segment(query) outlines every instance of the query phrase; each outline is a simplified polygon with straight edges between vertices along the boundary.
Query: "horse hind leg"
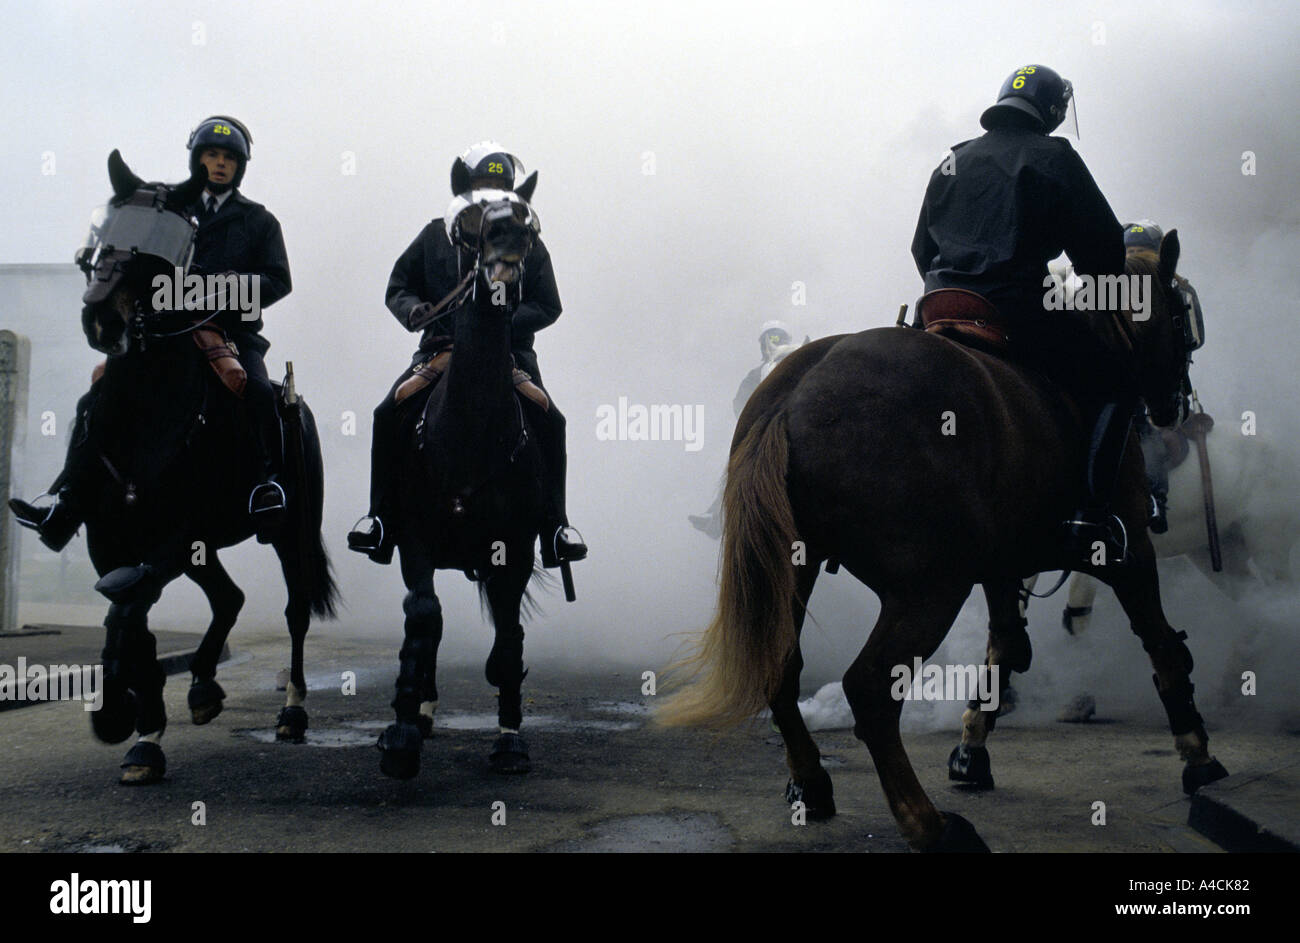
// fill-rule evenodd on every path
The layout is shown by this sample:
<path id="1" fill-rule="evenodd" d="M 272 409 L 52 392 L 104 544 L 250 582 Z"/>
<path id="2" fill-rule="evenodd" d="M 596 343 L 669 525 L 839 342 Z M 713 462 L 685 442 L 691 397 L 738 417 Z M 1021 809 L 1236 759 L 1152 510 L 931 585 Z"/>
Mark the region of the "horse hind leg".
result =
<path id="1" fill-rule="evenodd" d="M 1008 694 L 1011 673 L 1026 673 L 1033 656 L 1020 597 L 1020 584 L 1014 581 L 983 585 L 989 609 L 989 630 L 983 681 L 985 693 L 991 694 L 993 683 L 997 684 L 997 698 L 971 698 L 963 715 L 962 741 L 949 757 L 949 779 L 970 788 L 982 790 L 994 788 L 990 759 L 985 743 L 999 716 L 999 707 Z"/>
<path id="2" fill-rule="evenodd" d="M 803 802 L 806 818 L 816 820 L 827 819 L 835 815 L 832 780 L 820 764 L 820 752 L 809 732 L 798 707 L 799 684 L 803 661 L 798 640 L 806 614 L 806 604 L 818 575 L 820 563 L 810 561 L 799 570 L 793 606 L 796 646 L 786 666 L 781 686 L 771 703 L 772 717 L 785 742 L 787 763 L 791 776 L 784 795 L 788 803 Z"/>
<path id="3" fill-rule="evenodd" d="M 1182 783 L 1184 792 L 1191 795 L 1201 786 L 1228 776 L 1227 770 L 1208 752 L 1208 739 L 1203 720 L 1195 707 L 1190 673 L 1193 667 L 1193 658 L 1185 642 L 1187 632 L 1177 632 L 1167 622 L 1161 604 L 1154 556 L 1149 549 L 1128 570 L 1117 575 L 1111 585 L 1150 658 L 1155 671 L 1153 678 L 1160 699 L 1165 709 L 1178 752 L 1184 761 Z"/>
<path id="4" fill-rule="evenodd" d="M 1072 636 L 1082 635 L 1087 628 L 1090 620 L 1097 591 L 1096 581 L 1086 574 L 1076 572 L 1070 577 L 1067 604 L 1062 613 L 1062 627 Z"/>
<path id="5" fill-rule="evenodd" d="M 194 725 L 203 725 L 216 718 L 222 711 L 225 692 L 215 679 L 218 660 L 245 601 L 244 595 L 212 551 L 203 565 L 187 564 L 185 572 L 203 591 L 212 610 L 212 619 L 190 664 L 192 679 L 187 700 Z"/>
<path id="6" fill-rule="evenodd" d="M 968 586 L 922 587 L 906 595 L 884 594 L 880 616 L 865 647 L 844 676 L 844 689 L 855 718 L 855 735 L 865 743 L 873 758 L 888 804 L 904 837 L 916 850 L 946 852 L 989 851 L 969 822 L 952 812 L 941 814 L 931 802 L 917 778 L 904 749 L 899 730 L 902 701 L 890 695 L 896 666 L 912 667 L 914 657 L 929 658 L 948 631 L 970 590 Z"/>

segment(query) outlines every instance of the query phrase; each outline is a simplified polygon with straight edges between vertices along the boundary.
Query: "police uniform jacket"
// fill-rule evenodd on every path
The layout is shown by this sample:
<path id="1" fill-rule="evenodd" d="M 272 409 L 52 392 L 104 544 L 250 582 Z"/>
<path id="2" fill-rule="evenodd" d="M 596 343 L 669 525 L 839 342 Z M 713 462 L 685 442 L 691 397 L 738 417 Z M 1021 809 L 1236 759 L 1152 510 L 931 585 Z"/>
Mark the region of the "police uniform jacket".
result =
<path id="1" fill-rule="evenodd" d="M 260 308 L 267 307 L 287 295 L 292 288 L 287 255 L 279 222 L 264 206 L 246 198 L 235 189 L 211 218 L 201 223 L 197 232 L 192 269 L 200 274 L 215 274 L 229 271 L 259 276 Z M 214 322 L 226 331 L 241 349 L 252 348 L 263 354 L 270 345 L 261 334 L 263 323 L 260 310 L 255 321 L 243 320 L 238 310 L 230 310 L 218 315 Z M 197 203 L 191 210 L 200 217 L 202 207 Z"/>
<path id="2" fill-rule="evenodd" d="M 386 305 L 405 329 L 412 330 L 411 319 L 413 310 L 424 301 L 436 304 L 454 289 L 461 279 L 456 251 L 447 236 L 443 220 L 436 219 L 427 224 L 395 263 L 386 291 Z M 537 359 L 533 347 L 536 332 L 554 323 L 560 315 L 562 309 L 549 252 L 539 238 L 525 259 L 521 302 L 513 312 L 511 326 L 511 346 L 517 365 L 538 379 Z M 451 332 L 451 317 L 445 317 L 424 329 L 418 349 L 412 360 L 413 365 L 426 359 L 436 345 Z"/>
<path id="3" fill-rule="evenodd" d="M 1065 139 L 1020 127 L 1001 127 L 953 147 L 953 157 L 932 172 L 912 243 L 912 255 L 929 291 L 941 288 L 962 288 L 982 294 L 1010 320 L 1042 313 L 1048 262 L 1065 251 L 1080 276 L 1123 274 L 1125 253 L 1121 226 L 1079 155 Z"/>

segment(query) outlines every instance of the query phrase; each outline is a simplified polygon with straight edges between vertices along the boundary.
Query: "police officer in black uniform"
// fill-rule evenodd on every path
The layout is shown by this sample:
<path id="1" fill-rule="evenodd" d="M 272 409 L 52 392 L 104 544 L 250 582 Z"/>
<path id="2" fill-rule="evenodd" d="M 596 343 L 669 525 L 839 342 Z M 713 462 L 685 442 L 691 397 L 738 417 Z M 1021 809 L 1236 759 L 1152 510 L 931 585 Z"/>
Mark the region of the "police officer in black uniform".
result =
<path id="1" fill-rule="evenodd" d="M 208 184 L 194 212 L 199 221 L 192 271 L 203 275 L 230 272 L 258 278 L 262 310 L 291 292 L 290 272 L 280 224 L 264 206 L 248 199 L 238 189 L 251 156 L 251 135 L 241 122 L 226 116 L 213 116 L 198 124 L 189 139 L 191 173 L 201 164 L 208 170 Z M 270 344 L 262 335 L 263 322 L 261 309 L 249 313 L 229 309 L 218 314 L 214 322 L 236 346 L 238 359 L 248 375 L 243 398 L 263 479 L 252 491 L 249 506 L 262 541 L 270 539 L 283 514 L 286 498 L 278 480 L 283 470 L 283 445 L 274 394 L 263 359 Z"/>
<path id="2" fill-rule="evenodd" d="M 1094 541 L 1104 542 L 1110 564 L 1123 562 L 1127 556 L 1122 537 L 1110 525 L 1109 507 L 1137 401 L 1136 377 L 1100 342 L 1077 311 L 1045 311 L 1044 296 L 1049 261 L 1065 251 L 1080 276 L 1122 275 L 1125 259 L 1121 226 L 1079 155 L 1063 138 L 1049 136 L 1066 118 L 1073 86 L 1050 68 L 1031 64 L 1006 79 L 996 102 L 980 116 L 986 134 L 955 146 L 930 179 L 911 249 L 927 290 L 958 288 L 976 292 L 994 305 L 1006 320 L 1015 354 L 1072 392 L 1095 421 L 1090 440 L 1086 473 L 1087 505 L 1062 524 L 1062 535 L 1073 553 L 1086 560 Z"/>
<path id="3" fill-rule="evenodd" d="M 370 511 L 348 535 L 348 546 L 382 564 L 391 562 L 395 542 L 384 522 L 392 513 L 393 480 L 400 451 L 398 436 L 401 415 L 393 393 L 424 363 L 449 344 L 449 318 L 442 318 L 425 328 L 412 362 L 374 412 Z M 457 252 L 448 239 L 442 218 L 428 223 L 395 263 L 385 294 L 386 306 L 407 330 L 418 330 L 437 304 L 455 288 L 463 276 Z M 588 549 L 567 522 L 565 494 L 566 463 L 565 420 L 552 399 L 549 411 L 532 410 L 544 461 L 550 517 L 540 536 L 543 566 L 584 559 Z M 517 366 L 527 372 L 538 386 L 542 385 L 533 344 L 536 332 L 554 323 L 561 314 L 561 304 L 548 250 L 539 238 L 525 259 L 521 301 L 512 315 L 511 349 Z M 470 188 L 511 190 L 524 173 L 522 162 L 492 141 L 472 145 L 461 157 L 471 171 Z"/>
<path id="4" fill-rule="evenodd" d="M 284 492 L 277 480 L 282 464 L 281 433 L 272 389 L 262 357 L 270 345 L 262 335 L 261 310 L 288 294 L 292 286 L 280 224 L 263 206 L 244 197 L 238 190 L 251 155 L 251 136 L 244 124 L 227 116 L 213 116 L 202 121 L 191 133 L 188 143 L 191 175 L 202 164 L 209 178 L 199 203 L 189 209 L 200 220 L 190 273 L 203 275 L 231 272 L 259 279 L 260 308 L 247 314 L 233 309 L 220 312 L 212 322 L 227 333 L 248 376 L 243 400 L 248 425 L 254 432 L 251 443 L 264 479 L 251 492 L 249 507 L 261 540 L 270 540 L 286 506 Z M 19 522 L 38 531 L 43 543 L 57 551 L 66 545 L 84 519 L 80 495 L 89 488 L 89 480 L 98 473 L 97 450 L 88 428 L 98 396 L 94 385 L 79 403 L 65 468 L 50 490 L 56 500 L 51 508 L 39 508 L 27 502 L 10 500 Z"/>

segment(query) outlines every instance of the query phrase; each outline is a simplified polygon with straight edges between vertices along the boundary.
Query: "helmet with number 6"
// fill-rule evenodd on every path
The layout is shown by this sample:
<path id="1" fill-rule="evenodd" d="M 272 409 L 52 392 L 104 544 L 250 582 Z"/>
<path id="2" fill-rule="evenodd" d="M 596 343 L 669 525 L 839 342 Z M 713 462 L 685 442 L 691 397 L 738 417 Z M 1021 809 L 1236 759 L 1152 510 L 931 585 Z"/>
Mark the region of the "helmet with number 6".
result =
<path id="1" fill-rule="evenodd" d="M 1044 133 L 1050 133 L 1060 126 L 1065 117 L 1073 93 L 1072 84 L 1052 69 L 1041 65 L 1029 65 L 1019 69 L 1005 80 L 999 92 L 997 102 L 981 114 L 980 123 L 984 128 L 990 130 L 1015 121 L 1023 121 L 1022 114 L 1034 118 Z"/>
<path id="2" fill-rule="evenodd" d="M 243 179 L 247 164 L 251 157 L 251 134 L 243 123 L 229 116 L 217 115 L 205 119 L 191 132 L 187 145 L 190 152 L 190 174 L 197 172 L 200 157 L 205 148 L 212 147 L 224 148 L 234 154 L 239 164 L 230 186 L 237 188 Z"/>

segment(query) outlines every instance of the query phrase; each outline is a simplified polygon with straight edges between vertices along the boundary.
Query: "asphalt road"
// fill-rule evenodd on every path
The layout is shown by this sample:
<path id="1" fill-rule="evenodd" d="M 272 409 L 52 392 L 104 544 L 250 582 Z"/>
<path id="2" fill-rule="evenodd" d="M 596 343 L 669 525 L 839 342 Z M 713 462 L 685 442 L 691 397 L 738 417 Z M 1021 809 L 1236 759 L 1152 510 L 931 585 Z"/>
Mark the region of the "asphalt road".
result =
<path id="1" fill-rule="evenodd" d="M 794 824 L 783 794 L 787 776 L 779 737 L 763 721 L 724 736 L 652 727 L 638 667 L 575 670 L 572 665 L 533 663 L 525 687 L 525 733 L 534 765 L 526 776 L 502 777 L 488 772 L 486 759 L 495 735 L 495 702 L 477 664 L 441 667 L 439 729 L 425 745 L 420 776 L 400 783 L 380 774 L 374 739 L 390 719 L 397 646 L 318 635 L 308 639 L 310 739 L 301 745 L 275 743 L 272 726 L 284 696 L 273 688 L 289 648 L 282 631 L 239 629 L 231 640 L 236 657 L 217 674 L 228 695 L 222 716 L 202 728 L 191 725 L 185 703 L 188 676 L 170 677 L 166 697 L 171 724 L 163 741 L 170 769 L 163 784 L 133 788 L 117 785 L 118 765 L 128 745 L 106 746 L 93 739 L 81 704 L 54 703 L 0 712 L 0 736 L 7 760 L 0 768 L 0 851 L 607 851 L 906 852 L 889 814 L 868 753 L 847 729 L 815 733 L 834 781 L 839 814 L 831 821 Z M 968 817 L 994 852 L 1212 852 L 1220 849 L 1187 827 L 1188 803 L 1179 790 L 1180 764 L 1154 698 L 1149 720 L 1022 726 L 1012 714 L 989 740 L 997 789 L 984 795 L 962 792 L 947 783 L 946 760 L 958 731 L 904 736 L 915 767 L 936 805 Z M 1220 727 L 1211 729 L 1213 750 L 1231 772 L 1280 766 L 1296 755 L 1296 735 Z M 356 672 L 356 694 L 341 691 L 345 671 Z M 1105 825 L 1094 824 L 1095 802 L 1105 802 Z"/>

